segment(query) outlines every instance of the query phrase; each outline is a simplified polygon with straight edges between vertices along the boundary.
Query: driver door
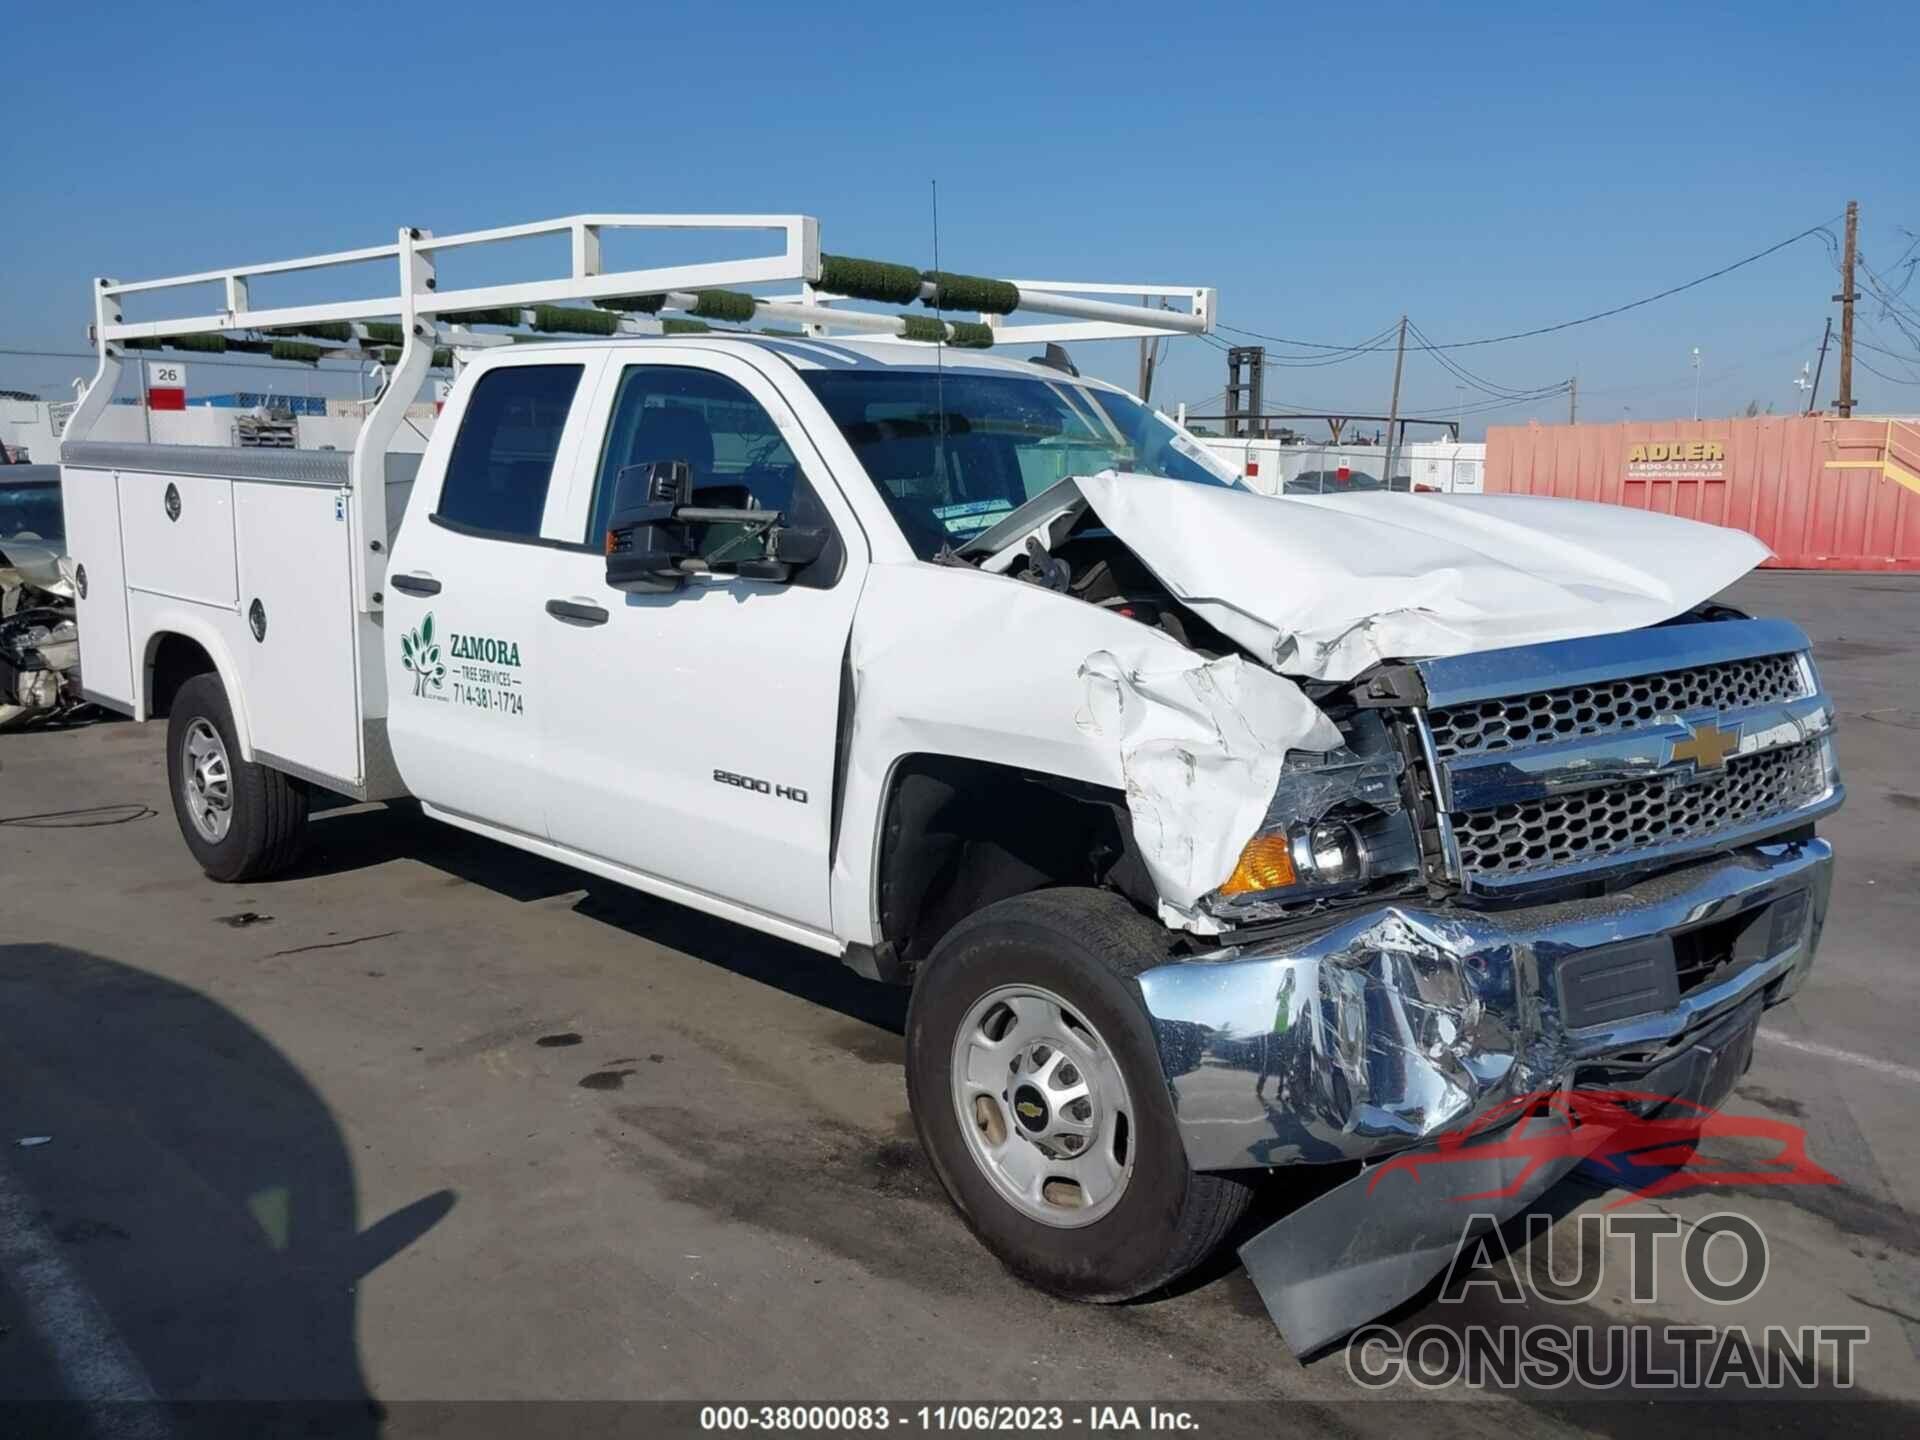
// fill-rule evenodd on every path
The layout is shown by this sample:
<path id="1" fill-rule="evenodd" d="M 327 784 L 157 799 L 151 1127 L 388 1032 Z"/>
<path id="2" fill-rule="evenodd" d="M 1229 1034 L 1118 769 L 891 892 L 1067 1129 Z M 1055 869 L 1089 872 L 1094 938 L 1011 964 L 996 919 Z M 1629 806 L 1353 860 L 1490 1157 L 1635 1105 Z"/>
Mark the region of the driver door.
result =
<path id="1" fill-rule="evenodd" d="M 688 360 L 666 352 L 608 366 L 597 402 L 570 512 L 583 546 L 552 554 L 552 593 L 542 639 L 553 691 L 543 738 L 550 792 L 547 827 L 554 842 L 659 882 L 651 887 L 698 906 L 704 897 L 750 908 L 810 931 L 828 932 L 832 800 L 843 659 L 866 557 L 857 525 L 792 413 L 771 383 L 741 359 L 705 353 Z M 670 593 L 626 593 L 605 583 L 604 536 L 621 471 L 656 461 L 684 461 L 692 470 L 695 506 L 789 512 L 804 524 L 828 524 L 840 542 L 786 583 L 723 574 L 695 575 Z M 764 529 L 714 523 L 695 535 L 700 552 L 717 565 L 765 554 Z"/>

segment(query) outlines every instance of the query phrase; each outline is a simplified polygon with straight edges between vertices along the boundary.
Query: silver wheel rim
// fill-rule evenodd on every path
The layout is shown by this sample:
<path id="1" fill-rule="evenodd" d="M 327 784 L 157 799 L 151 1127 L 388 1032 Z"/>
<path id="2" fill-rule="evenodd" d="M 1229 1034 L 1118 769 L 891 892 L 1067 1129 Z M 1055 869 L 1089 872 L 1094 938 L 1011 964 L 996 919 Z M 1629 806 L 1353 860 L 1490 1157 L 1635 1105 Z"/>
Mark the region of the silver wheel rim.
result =
<path id="1" fill-rule="evenodd" d="M 182 744 L 181 789 L 183 802 L 197 832 L 210 843 L 220 843 L 228 834 L 232 821 L 232 774 L 226 747 L 216 727 L 205 718 L 195 718 L 188 727 Z"/>
<path id="2" fill-rule="evenodd" d="M 1137 1133 L 1127 1084 L 1110 1047 L 1080 1012 L 1049 990 L 1026 985 L 995 988 L 971 1007 L 957 1033 L 949 1066 L 952 1101 L 971 1156 L 1003 1199 L 1028 1218 L 1059 1228 L 1079 1228 L 1101 1219 L 1118 1204 L 1131 1178 Z"/>

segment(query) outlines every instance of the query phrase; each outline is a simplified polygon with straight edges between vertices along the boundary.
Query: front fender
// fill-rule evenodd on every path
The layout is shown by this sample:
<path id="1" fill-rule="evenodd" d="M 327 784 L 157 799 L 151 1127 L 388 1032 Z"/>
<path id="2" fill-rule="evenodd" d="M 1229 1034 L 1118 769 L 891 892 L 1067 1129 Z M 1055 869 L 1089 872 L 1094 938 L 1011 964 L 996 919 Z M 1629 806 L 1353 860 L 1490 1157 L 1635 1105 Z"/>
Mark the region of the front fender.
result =
<path id="1" fill-rule="evenodd" d="M 845 753 L 831 894 L 836 933 L 857 944 L 879 942 L 878 863 L 890 774 L 906 755 L 972 760 L 1124 793 L 1142 862 L 1160 896 L 1160 915 L 1169 925 L 1210 934 L 1221 927 L 1197 908 L 1197 900 L 1225 880 L 1246 841 L 1264 816 L 1289 749 L 1330 750 L 1340 734 L 1293 682 L 1231 654 L 1211 661 L 1156 628 L 1048 588 L 971 568 L 917 563 L 873 566 L 863 591 L 847 651 L 850 704 L 842 722 Z"/>
<path id="2" fill-rule="evenodd" d="M 974 760 L 1119 790 L 1124 784 L 1117 747 L 1076 725 L 1086 688 L 1077 671 L 1094 651 L 1124 647 L 1141 654 L 1158 651 L 1173 661 L 1192 654 L 1164 635 L 1064 595 L 971 569 L 918 563 L 874 566 L 868 573 L 848 647 L 851 704 L 844 718 L 841 821 L 830 881 L 835 932 L 856 944 L 879 942 L 878 869 L 888 789 L 895 769 L 909 755 L 929 755 Z"/>

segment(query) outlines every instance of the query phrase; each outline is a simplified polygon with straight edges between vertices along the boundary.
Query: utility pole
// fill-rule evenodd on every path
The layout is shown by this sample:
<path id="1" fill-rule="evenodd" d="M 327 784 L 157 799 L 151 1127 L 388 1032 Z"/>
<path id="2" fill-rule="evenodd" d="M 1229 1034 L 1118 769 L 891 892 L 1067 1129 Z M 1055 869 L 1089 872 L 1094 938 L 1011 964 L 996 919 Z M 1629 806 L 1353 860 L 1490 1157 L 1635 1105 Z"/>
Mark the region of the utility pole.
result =
<path id="1" fill-rule="evenodd" d="M 1396 432 L 1404 356 L 1405 342 L 1408 322 L 1404 313 L 1400 318 L 1398 330 L 1398 341 L 1386 439 L 1386 461 L 1382 478 L 1385 488 L 1392 489 L 1393 470 L 1396 453 Z"/>
<path id="2" fill-rule="evenodd" d="M 1696 383 L 1692 417 L 1697 422 L 1699 418 L 1700 377 L 1701 351 L 1697 346 L 1692 348 L 1691 355 L 1691 363 L 1695 376 Z"/>
<path id="3" fill-rule="evenodd" d="M 1811 415 L 1816 407 L 1820 383 L 1824 368 L 1824 361 L 1827 351 L 1832 329 L 1832 320 L 1830 315 L 1827 319 L 1808 400 L 1807 414 Z"/>
<path id="4" fill-rule="evenodd" d="M 1569 380 L 1569 424 L 1577 423 L 1577 375 Z"/>
<path id="5" fill-rule="evenodd" d="M 1849 201 L 1846 211 L 1843 259 L 1843 292 L 1832 299 L 1842 303 L 1842 322 L 1839 387 L 1836 409 L 1840 418 L 1850 418 L 1853 409 L 1852 376 L 1854 329 L 1855 275 L 1858 209 L 1857 201 Z"/>

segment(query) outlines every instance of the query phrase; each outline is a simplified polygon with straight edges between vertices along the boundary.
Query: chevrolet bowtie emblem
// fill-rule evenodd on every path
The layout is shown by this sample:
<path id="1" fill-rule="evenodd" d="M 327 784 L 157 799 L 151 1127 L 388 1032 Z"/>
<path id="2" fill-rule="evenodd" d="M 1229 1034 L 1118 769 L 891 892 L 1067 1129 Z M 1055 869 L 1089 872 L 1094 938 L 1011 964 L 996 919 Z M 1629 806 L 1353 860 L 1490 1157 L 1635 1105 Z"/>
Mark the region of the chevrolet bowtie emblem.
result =
<path id="1" fill-rule="evenodd" d="M 1740 737 L 1738 729 L 1724 730 L 1709 721 L 1691 726 L 1688 738 L 1673 745 L 1670 760 L 1676 762 L 1691 759 L 1699 770 L 1712 770 L 1722 768 L 1727 757 L 1738 748 Z"/>
<path id="2" fill-rule="evenodd" d="M 1044 1114 L 1044 1109 L 1032 1102 L 1023 1100 L 1016 1103 L 1016 1108 L 1021 1115 L 1030 1119 L 1040 1119 Z"/>

